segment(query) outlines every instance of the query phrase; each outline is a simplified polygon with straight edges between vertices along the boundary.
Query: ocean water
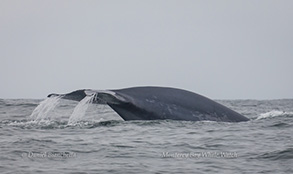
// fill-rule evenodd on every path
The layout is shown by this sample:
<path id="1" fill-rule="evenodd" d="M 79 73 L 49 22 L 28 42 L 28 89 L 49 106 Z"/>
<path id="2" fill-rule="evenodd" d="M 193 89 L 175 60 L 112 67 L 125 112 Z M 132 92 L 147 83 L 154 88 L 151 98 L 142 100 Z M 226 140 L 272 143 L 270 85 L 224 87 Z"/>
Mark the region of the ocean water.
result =
<path id="1" fill-rule="evenodd" d="M 220 100 L 219 102 L 251 119 L 247 122 L 233 123 L 205 121 L 198 122 L 165 120 L 155 121 L 124 121 L 113 111 L 105 105 L 96 105 L 90 104 L 90 99 L 86 99 L 81 103 L 57 99 L 39 104 L 43 100 L 21 99 L 0 99 L 0 154 L 0 173 L 20 173 L 24 174 L 31 173 L 120 173 L 203 173 L 293 173 L 293 99 L 271 100 Z"/>

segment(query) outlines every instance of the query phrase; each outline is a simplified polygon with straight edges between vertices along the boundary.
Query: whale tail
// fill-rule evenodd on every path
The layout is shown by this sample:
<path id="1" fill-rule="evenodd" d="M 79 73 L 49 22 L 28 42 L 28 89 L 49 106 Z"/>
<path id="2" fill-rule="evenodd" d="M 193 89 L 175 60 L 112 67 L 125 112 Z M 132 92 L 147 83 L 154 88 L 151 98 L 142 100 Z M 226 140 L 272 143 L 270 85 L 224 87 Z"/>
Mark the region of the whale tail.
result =
<path id="1" fill-rule="evenodd" d="M 205 120 L 234 122 L 247 121 L 249 119 L 234 111 L 212 100 L 198 94 L 183 90 L 173 88 L 159 87 L 136 87 L 132 88 L 128 88 L 116 90 L 98 90 L 84 89 L 78 90 L 65 94 L 51 94 L 47 97 L 61 96 L 62 99 L 80 101 L 87 96 L 92 96 L 92 103 L 99 104 L 107 104 L 125 120 L 149 120 L 170 119 L 175 120 L 198 121 Z"/>

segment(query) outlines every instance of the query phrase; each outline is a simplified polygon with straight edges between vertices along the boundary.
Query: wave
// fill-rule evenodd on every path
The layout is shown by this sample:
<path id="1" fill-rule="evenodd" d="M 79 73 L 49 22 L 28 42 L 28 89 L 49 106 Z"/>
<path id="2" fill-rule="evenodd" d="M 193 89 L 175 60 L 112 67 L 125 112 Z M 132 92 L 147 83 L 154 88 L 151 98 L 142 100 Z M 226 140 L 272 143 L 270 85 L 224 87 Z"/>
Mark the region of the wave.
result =
<path id="1" fill-rule="evenodd" d="M 293 158 L 293 148 L 287 148 L 287 149 L 270 152 L 268 152 L 264 153 L 257 157 L 260 159 L 277 160 L 288 160 Z"/>
<path id="2" fill-rule="evenodd" d="M 31 100 L 33 99 L 0 99 L 0 106 L 7 107 L 36 107 L 38 104 L 40 100 L 35 99 Z"/>
<path id="3" fill-rule="evenodd" d="M 32 120 L 4 120 L 0 122 L 0 126 L 4 126 L 17 127 L 23 129 L 65 129 L 70 128 L 68 129 L 74 128 L 87 129 L 99 127 L 110 127 L 115 126 L 121 123 L 123 123 L 123 121 L 117 120 L 110 120 L 104 121 L 100 120 L 96 121 L 80 121 L 73 124 L 68 124 L 68 121 L 47 120 L 42 120 L 38 121 Z"/>
<path id="4" fill-rule="evenodd" d="M 135 120 L 131 121 L 117 120 L 106 120 L 102 119 L 96 120 L 83 120 L 72 123 L 67 120 L 53 120 L 47 119 L 37 120 L 25 119 L 21 120 L 9 119 L 0 121 L 0 127 L 14 127 L 22 129 L 90 129 L 100 127 L 109 127 L 122 126 L 126 127 L 135 125 L 141 127 L 163 127 L 190 128 L 201 127 L 201 126 L 205 127 L 214 126 L 218 126 L 219 124 L 224 125 L 229 125 L 233 123 L 222 122 L 208 121 L 199 121 L 195 122 L 191 121 L 166 120 Z"/>
<path id="5" fill-rule="evenodd" d="M 261 113 L 256 119 L 256 120 L 270 118 L 277 117 L 292 116 L 293 116 L 293 112 L 289 112 L 277 110 L 273 110 L 265 113 Z"/>

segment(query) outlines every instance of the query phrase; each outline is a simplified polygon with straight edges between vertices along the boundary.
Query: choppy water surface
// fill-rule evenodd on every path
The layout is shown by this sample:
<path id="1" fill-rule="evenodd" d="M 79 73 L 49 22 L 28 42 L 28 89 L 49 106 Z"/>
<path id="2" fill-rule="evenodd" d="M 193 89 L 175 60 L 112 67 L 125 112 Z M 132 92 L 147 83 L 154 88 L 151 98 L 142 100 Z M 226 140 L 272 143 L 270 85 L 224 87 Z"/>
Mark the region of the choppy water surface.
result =
<path id="1" fill-rule="evenodd" d="M 0 143 L 0 169 L 1 173 L 293 173 L 293 99 L 259 101 L 255 100 L 227 100 L 219 102 L 251 119 L 247 122 L 235 123 L 211 122 L 207 121 L 199 122 L 165 120 L 161 121 L 124 121 L 106 105 L 96 105 L 88 104 L 89 99 L 83 103 L 87 108 L 83 106 L 76 107 L 77 102 L 59 100 L 47 107 L 56 107 L 49 111 L 45 109 L 32 112 L 42 100 L 32 100 L 18 99 L 14 100 L 0 99 L 0 132 L 1 136 Z"/>

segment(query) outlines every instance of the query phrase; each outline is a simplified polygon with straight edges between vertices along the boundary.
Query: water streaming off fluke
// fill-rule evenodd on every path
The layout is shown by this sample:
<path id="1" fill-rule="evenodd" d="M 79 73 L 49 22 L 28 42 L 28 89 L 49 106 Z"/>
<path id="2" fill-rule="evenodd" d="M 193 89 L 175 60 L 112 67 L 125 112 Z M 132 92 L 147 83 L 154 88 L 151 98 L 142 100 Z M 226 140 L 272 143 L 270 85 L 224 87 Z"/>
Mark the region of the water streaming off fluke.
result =
<path id="1" fill-rule="evenodd" d="M 60 96 L 55 96 L 53 97 L 47 98 L 38 105 L 34 110 L 30 116 L 30 118 L 37 121 L 42 120 L 50 118 L 49 117 L 50 112 L 57 106 L 61 98 Z"/>
<path id="2" fill-rule="evenodd" d="M 95 97 L 95 95 L 89 95 L 91 96 L 87 96 L 82 99 L 74 109 L 74 110 L 69 119 L 68 124 L 73 124 L 81 120 L 84 116 L 90 104 L 92 104 L 93 101 Z"/>
<path id="3" fill-rule="evenodd" d="M 49 120 L 55 117 L 57 117 L 50 113 L 53 111 L 59 103 L 61 98 L 63 97 L 58 96 L 54 96 L 52 97 L 47 98 L 41 102 L 40 103 L 34 110 L 31 115 L 30 118 L 35 121 Z M 76 106 L 73 111 L 68 120 L 68 124 L 73 124 L 83 119 L 88 108 L 92 103 L 95 97 L 95 95 L 91 95 L 83 98 Z"/>

